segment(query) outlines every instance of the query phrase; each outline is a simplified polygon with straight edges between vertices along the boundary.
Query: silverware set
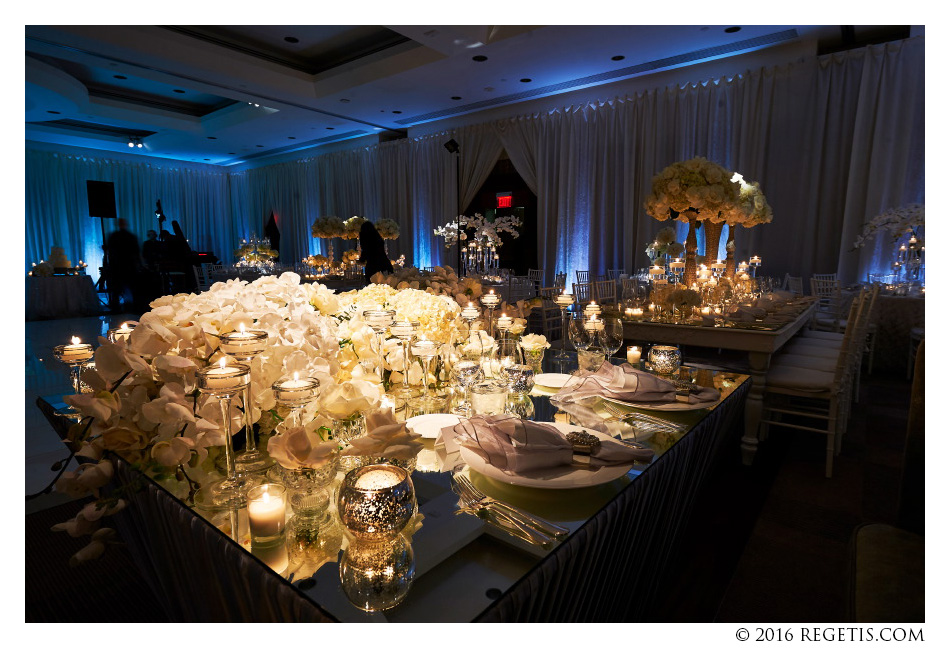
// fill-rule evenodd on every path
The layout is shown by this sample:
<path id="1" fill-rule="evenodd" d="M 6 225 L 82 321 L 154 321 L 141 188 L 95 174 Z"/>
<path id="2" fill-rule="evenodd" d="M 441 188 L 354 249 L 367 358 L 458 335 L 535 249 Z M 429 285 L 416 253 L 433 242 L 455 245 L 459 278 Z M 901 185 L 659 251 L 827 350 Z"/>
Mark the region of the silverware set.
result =
<path id="1" fill-rule="evenodd" d="M 604 409 L 612 416 L 606 420 L 615 420 L 628 423 L 632 421 L 636 423 L 638 427 L 645 431 L 656 432 L 680 432 L 688 430 L 688 426 L 676 423 L 640 412 L 631 412 L 614 403 L 602 399 Z"/>
<path id="2" fill-rule="evenodd" d="M 452 477 L 452 489 L 460 498 L 459 514 L 463 513 L 475 515 L 484 520 L 531 544 L 546 547 L 569 534 L 569 530 L 554 524 L 509 504 L 492 498 L 479 491 L 463 473 L 456 471 Z"/>

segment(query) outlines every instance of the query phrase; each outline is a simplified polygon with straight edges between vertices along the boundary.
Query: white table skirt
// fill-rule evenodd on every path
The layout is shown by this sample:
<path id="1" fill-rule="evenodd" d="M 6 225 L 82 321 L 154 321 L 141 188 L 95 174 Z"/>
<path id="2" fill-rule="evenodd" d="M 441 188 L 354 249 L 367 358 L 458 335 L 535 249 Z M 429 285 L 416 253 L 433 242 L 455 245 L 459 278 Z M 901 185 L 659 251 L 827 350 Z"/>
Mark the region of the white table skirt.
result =
<path id="1" fill-rule="evenodd" d="M 26 320 L 30 320 L 97 315 L 101 313 L 101 305 L 91 277 L 87 275 L 59 275 L 47 277 L 26 276 Z"/>

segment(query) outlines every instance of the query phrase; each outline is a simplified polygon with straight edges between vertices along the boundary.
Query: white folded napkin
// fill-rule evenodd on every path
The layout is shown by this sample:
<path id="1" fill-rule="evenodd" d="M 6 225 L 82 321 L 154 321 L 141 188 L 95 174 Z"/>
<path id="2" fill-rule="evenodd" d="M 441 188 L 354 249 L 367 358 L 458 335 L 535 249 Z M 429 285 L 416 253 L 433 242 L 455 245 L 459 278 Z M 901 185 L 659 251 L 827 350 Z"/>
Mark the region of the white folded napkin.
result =
<path id="1" fill-rule="evenodd" d="M 484 416 L 479 415 L 462 421 L 452 428 L 455 442 L 477 454 L 488 463 L 509 474 L 523 474 L 546 468 L 571 465 L 574 460 L 574 449 L 572 443 L 553 425 L 529 421 L 509 415 L 498 415 Z M 590 467 L 651 461 L 654 453 L 651 449 L 634 448 L 614 439 L 600 439 L 600 445 L 590 455 Z M 447 427 L 443 432 L 444 438 L 449 436 Z"/>
<path id="2" fill-rule="evenodd" d="M 658 377 L 653 374 L 636 369 L 627 363 L 618 366 L 605 362 L 596 372 L 579 371 L 571 377 L 558 393 L 551 397 L 551 401 L 557 404 L 584 403 L 596 397 L 605 397 L 632 403 L 672 403 L 677 401 L 677 387 L 671 382 Z M 720 395 L 717 389 L 693 385 L 687 398 L 690 404 L 711 403 L 719 401 Z"/>

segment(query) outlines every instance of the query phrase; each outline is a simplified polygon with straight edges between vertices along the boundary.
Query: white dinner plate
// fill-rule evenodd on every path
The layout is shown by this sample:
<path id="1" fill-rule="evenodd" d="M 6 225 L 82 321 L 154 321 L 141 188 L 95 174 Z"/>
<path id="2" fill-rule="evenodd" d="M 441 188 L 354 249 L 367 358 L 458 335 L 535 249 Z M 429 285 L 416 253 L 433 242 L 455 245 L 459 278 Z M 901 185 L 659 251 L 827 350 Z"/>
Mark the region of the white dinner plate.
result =
<path id="1" fill-rule="evenodd" d="M 411 431 L 420 434 L 424 438 L 435 439 L 443 428 L 456 425 L 461 421 L 460 417 L 453 414 L 438 413 L 415 416 L 406 420 L 406 427 Z"/>
<path id="2" fill-rule="evenodd" d="M 595 470 L 565 466 L 560 466 L 533 471 L 530 475 L 510 475 L 483 460 L 478 454 L 464 446 L 460 446 L 461 457 L 473 471 L 501 482 L 514 485 L 545 489 L 568 489 L 590 487 L 610 482 L 623 476 L 632 468 L 633 463 L 603 466 Z M 555 426 L 563 435 L 575 430 L 583 430 L 603 440 L 614 438 L 608 435 L 591 429 L 563 423 L 548 423 Z"/>
<path id="3" fill-rule="evenodd" d="M 690 403 L 675 402 L 667 403 L 634 403 L 627 401 L 605 397 L 601 397 L 603 400 L 627 407 L 653 411 L 665 411 L 670 412 L 706 409 L 717 405 L 720 401 L 690 404 Z"/>
<path id="4" fill-rule="evenodd" d="M 563 387 L 572 376 L 568 374 L 556 373 L 543 373 L 535 375 L 534 380 L 536 385 L 548 388 L 559 389 Z"/>

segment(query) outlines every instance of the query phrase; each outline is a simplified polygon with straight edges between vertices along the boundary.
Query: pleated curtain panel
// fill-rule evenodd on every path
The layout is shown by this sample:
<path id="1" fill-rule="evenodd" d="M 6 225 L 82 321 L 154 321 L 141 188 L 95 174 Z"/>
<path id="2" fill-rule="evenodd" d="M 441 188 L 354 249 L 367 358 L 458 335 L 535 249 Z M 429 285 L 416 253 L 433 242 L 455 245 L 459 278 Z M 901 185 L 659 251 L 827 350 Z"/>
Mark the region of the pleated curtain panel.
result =
<path id="1" fill-rule="evenodd" d="M 26 149 L 26 265 L 47 256 L 52 245 L 64 246 L 71 260 L 84 259 L 93 271 L 101 258 L 99 221 L 87 217 L 85 179 L 115 181 L 118 211 L 140 235 L 154 227 L 154 201 L 160 197 L 167 216 L 178 219 L 196 249 L 209 249 L 229 263 L 240 238 L 259 233 L 273 211 L 281 231 L 281 256 L 286 263 L 326 250 L 326 241 L 311 238 L 310 225 L 319 216 L 391 218 L 401 225 L 401 238 L 389 242 L 391 254 L 419 267 L 455 262 L 455 250 L 446 250 L 431 230 L 457 217 L 455 157 L 442 146 L 452 137 L 460 144 L 462 205 L 470 204 L 504 150 L 538 200 L 538 241 L 517 240 L 516 245 L 535 244 L 548 286 L 556 273 L 587 269 L 596 274 L 621 266 L 629 271 L 646 264 L 645 248 L 662 226 L 642 210 L 653 175 L 675 161 L 702 155 L 761 184 L 774 211 L 773 223 L 737 232 L 737 259 L 757 254 L 766 260 L 766 274 L 837 272 L 846 283 L 865 279 L 867 273 L 887 271 L 894 250 L 885 236 L 854 252 L 850 246 L 864 223 L 889 207 L 924 201 L 924 38 L 915 38 L 813 58 L 783 66 L 758 69 L 683 87 L 667 87 L 600 103 L 568 107 L 237 172 L 192 164 L 117 161 Z M 685 238 L 685 225 L 677 225 L 680 239 Z"/>

